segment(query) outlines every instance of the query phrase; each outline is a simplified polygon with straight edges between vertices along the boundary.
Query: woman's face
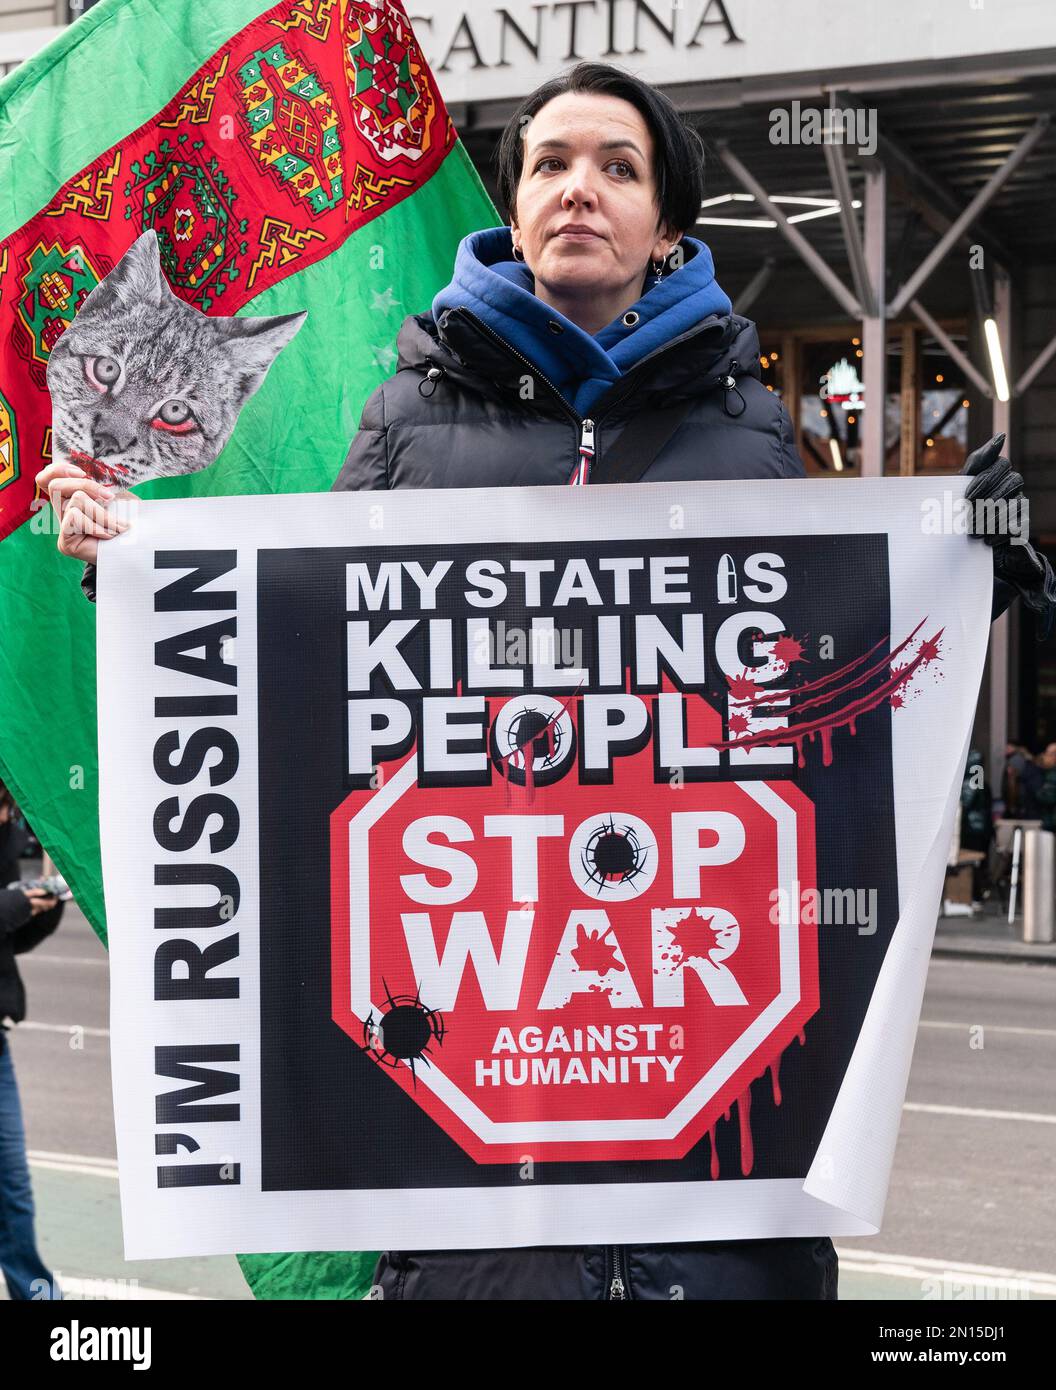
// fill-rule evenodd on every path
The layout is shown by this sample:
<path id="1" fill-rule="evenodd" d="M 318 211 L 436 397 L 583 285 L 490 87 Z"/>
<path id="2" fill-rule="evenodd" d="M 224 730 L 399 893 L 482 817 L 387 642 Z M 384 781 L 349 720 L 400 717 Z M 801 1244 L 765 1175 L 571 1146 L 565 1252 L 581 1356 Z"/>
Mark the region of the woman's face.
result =
<path id="1" fill-rule="evenodd" d="M 526 128 L 524 160 L 512 223 L 513 238 L 538 284 L 559 295 L 613 294 L 639 285 L 650 262 L 664 259 L 679 239 L 659 224 L 658 194 L 654 172 L 654 143 L 647 124 L 635 107 L 620 98 L 597 94 L 569 93 L 549 101 L 532 119 Z"/>

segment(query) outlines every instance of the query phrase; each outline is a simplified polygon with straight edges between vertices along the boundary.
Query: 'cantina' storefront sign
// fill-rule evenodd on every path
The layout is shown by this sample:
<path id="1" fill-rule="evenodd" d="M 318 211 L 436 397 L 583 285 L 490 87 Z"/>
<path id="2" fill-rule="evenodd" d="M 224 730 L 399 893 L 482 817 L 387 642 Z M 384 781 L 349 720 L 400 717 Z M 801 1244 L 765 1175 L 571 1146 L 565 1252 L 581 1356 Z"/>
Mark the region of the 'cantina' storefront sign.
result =
<path id="1" fill-rule="evenodd" d="M 556 0 L 545 3 L 511 0 L 503 6 L 492 0 L 466 0 L 450 5 L 434 0 L 414 0 L 406 7 L 448 102 L 506 101 L 526 94 L 542 81 L 578 59 L 607 61 L 629 68 L 658 85 L 729 81 L 797 74 L 837 74 L 843 82 L 856 68 L 915 64 L 1056 47 L 1056 6 L 1038 6 L 1035 0 L 1010 0 L 984 5 L 981 0 L 931 0 L 925 30 L 917 0 L 887 0 L 881 5 L 830 5 L 823 23 L 814 23 L 816 6 L 797 0 Z"/>

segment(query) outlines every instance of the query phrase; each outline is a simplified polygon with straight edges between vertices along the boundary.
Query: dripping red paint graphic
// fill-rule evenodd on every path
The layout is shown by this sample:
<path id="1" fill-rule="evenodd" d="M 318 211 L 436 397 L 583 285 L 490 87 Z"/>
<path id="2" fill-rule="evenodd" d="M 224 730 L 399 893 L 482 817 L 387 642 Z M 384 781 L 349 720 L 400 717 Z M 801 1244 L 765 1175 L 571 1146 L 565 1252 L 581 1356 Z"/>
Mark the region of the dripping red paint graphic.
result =
<path id="1" fill-rule="evenodd" d="M 920 643 L 915 655 L 908 655 L 908 651 L 927 619 L 923 619 L 892 652 L 866 665 L 884 643 L 880 641 L 863 654 L 820 678 L 777 691 L 762 691 L 747 673 L 726 679 L 732 702 L 746 705 L 730 714 L 726 725 L 730 738 L 711 741 L 710 746 L 723 750 L 794 744 L 797 750 L 797 766 L 805 766 L 804 743 L 821 738 L 823 766 L 831 766 L 833 731 L 846 725 L 854 737 L 860 717 L 886 703 L 893 708 L 901 708 L 914 674 L 941 659 L 940 644 L 942 629 Z M 750 721 L 753 710 L 770 705 L 775 708 L 790 697 L 793 703 L 787 728 L 752 731 Z M 805 711 L 837 702 L 882 675 L 878 685 L 827 714 L 804 720 L 796 717 Z M 787 662 L 804 660 L 802 643 L 792 638 L 776 638 L 773 655 Z M 905 651 L 907 655 L 904 665 L 893 665 L 894 659 Z"/>
<path id="2" fill-rule="evenodd" d="M 736 1101 L 738 1116 L 738 1131 L 740 1147 L 740 1169 L 743 1176 L 749 1176 L 754 1166 L 754 1142 L 751 1125 L 752 1096 L 750 1083 Z M 778 1108 L 783 1102 L 779 1079 L 780 1064 L 784 1049 L 762 1074 L 770 1073 L 773 1104 Z M 712 1125 L 707 1131 L 710 1148 L 710 1177 L 714 1180 L 722 1176 L 716 1141 L 717 1125 Z M 805 1033 L 801 1028 L 795 1040 L 802 1046 L 806 1043 Z M 729 1121 L 731 1112 L 728 1108 L 723 1115 L 723 1121 Z"/>

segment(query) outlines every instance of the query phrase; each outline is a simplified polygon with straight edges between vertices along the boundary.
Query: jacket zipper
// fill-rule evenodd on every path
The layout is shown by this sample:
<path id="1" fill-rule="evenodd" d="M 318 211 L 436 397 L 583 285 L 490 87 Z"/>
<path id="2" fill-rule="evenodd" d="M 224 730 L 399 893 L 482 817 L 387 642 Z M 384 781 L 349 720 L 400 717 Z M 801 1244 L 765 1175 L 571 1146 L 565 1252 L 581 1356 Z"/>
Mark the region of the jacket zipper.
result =
<path id="1" fill-rule="evenodd" d="M 588 482 L 590 470 L 595 453 L 595 421 L 590 418 L 584 418 L 581 423 L 581 433 L 579 449 L 580 458 L 576 481 L 579 485 Z"/>
<path id="2" fill-rule="evenodd" d="M 622 1247 L 616 1246 L 611 1247 L 612 1254 L 611 1273 L 607 1301 L 624 1301 L 630 1297 L 628 1285 L 624 1277 L 625 1270 Z"/>
<path id="3" fill-rule="evenodd" d="M 576 470 L 589 475 L 589 467 L 595 452 L 595 432 L 598 422 L 629 394 L 638 375 L 651 361 L 703 332 L 699 326 L 672 340 L 641 359 L 623 380 L 625 388 L 615 395 L 603 412 L 593 417 L 582 417 L 567 403 L 559 390 L 528 358 L 465 306 L 459 306 L 459 312 L 463 314 L 481 331 L 498 346 L 526 366 L 530 374 L 543 382 L 569 418 L 575 422 L 580 432 L 579 457 Z M 725 392 L 736 388 L 733 376 L 723 374 L 710 384 L 721 386 Z M 733 361 L 730 369 L 735 370 L 739 363 Z"/>

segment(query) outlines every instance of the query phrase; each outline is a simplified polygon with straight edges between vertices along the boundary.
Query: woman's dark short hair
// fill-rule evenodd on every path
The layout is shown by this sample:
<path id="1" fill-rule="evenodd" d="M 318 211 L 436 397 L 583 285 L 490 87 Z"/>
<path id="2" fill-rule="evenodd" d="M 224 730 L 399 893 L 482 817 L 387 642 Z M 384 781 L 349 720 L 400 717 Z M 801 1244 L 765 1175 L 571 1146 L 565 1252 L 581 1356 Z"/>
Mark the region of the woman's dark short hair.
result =
<path id="1" fill-rule="evenodd" d="M 497 153 L 499 194 L 508 215 L 514 216 L 517 190 L 523 168 L 525 131 L 529 120 L 554 98 L 569 93 L 585 93 L 617 97 L 630 103 L 642 116 L 653 138 L 655 155 L 654 165 L 661 221 L 681 233 L 689 231 L 697 221 L 704 190 L 704 145 L 698 133 L 684 121 L 670 99 L 647 83 L 618 67 L 585 61 L 567 73 L 542 84 L 524 100 L 503 131 Z"/>

